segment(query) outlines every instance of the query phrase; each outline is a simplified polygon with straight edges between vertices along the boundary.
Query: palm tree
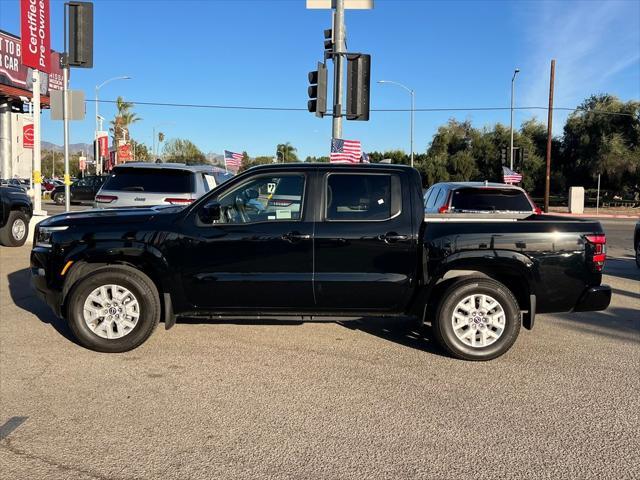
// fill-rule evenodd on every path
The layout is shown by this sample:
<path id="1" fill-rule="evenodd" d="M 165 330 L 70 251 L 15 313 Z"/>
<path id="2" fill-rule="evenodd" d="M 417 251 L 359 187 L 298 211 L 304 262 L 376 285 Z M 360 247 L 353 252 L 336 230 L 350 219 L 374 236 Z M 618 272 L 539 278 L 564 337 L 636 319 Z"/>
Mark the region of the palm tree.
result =
<path id="1" fill-rule="evenodd" d="M 111 126 L 110 130 L 113 135 L 115 145 L 119 145 L 119 140 L 128 140 L 129 134 L 129 126 L 143 119 L 135 113 L 131 111 L 134 105 L 132 102 L 127 102 L 120 96 L 118 96 L 116 102 L 117 112 L 115 118 L 111 122 Z"/>
<path id="2" fill-rule="evenodd" d="M 288 163 L 293 162 L 297 162 L 298 160 L 297 154 L 295 153 L 297 150 L 291 143 L 287 142 L 283 144 L 278 144 L 276 148 L 278 153 L 278 161 L 282 160 L 284 162 Z"/>

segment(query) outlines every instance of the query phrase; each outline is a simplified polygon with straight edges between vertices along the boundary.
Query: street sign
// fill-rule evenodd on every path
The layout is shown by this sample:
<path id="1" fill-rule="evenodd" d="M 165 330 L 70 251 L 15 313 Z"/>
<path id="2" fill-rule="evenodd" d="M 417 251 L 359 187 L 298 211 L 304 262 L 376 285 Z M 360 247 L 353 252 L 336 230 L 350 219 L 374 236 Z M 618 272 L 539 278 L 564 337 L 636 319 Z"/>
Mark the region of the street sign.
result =
<path id="1" fill-rule="evenodd" d="M 50 31 L 49 0 L 21 0 L 21 39 L 22 63 L 42 72 L 49 73 L 51 68 L 50 55 Z"/>
<path id="2" fill-rule="evenodd" d="M 24 124 L 23 127 L 23 148 L 33 150 L 34 146 L 34 124 Z"/>
<path id="3" fill-rule="evenodd" d="M 374 9 L 374 0 L 344 0 L 344 5 L 345 9 Z M 306 0 L 306 9 L 331 9 L 336 7 L 336 0 Z"/>
<path id="4" fill-rule="evenodd" d="M 69 104 L 68 119 L 71 120 L 84 120 L 85 116 L 85 95 L 83 91 L 77 90 L 68 90 L 68 100 Z M 61 91 L 54 90 L 50 92 L 51 96 L 51 120 L 63 120 L 63 92 Z"/>

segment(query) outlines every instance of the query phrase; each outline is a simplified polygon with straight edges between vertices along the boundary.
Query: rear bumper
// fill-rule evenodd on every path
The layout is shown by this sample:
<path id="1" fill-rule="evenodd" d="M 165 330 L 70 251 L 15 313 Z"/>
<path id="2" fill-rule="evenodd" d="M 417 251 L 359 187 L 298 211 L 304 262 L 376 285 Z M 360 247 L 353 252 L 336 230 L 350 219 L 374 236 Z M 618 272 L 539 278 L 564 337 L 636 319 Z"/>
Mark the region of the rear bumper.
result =
<path id="1" fill-rule="evenodd" d="M 610 286 L 606 285 L 600 285 L 602 286 L 589 287 L 583 292 L 575 306 L 574 311 L 578 312 L 587 311 L 597 311 L 606 309 L 609 305 L 611 300 L 611 294 L 612 294 Z"/>

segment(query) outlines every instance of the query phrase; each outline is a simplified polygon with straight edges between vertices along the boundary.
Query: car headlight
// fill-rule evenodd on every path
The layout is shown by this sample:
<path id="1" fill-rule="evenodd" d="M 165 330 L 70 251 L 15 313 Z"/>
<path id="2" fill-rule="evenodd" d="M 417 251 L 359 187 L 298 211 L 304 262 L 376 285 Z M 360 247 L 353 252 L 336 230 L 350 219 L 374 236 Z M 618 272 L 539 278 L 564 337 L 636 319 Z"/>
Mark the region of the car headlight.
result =
<path id="1" fill-rule="evenodd" d="M 66 226 L 56 226 L 52 227 L 36 227 L 35 238 L 35 245 L 39 247 L 45 247 L 49 248 L 52 246 L 51 239 L 53 232 L 62 231 L 66 230 L 70 227 Z"/>

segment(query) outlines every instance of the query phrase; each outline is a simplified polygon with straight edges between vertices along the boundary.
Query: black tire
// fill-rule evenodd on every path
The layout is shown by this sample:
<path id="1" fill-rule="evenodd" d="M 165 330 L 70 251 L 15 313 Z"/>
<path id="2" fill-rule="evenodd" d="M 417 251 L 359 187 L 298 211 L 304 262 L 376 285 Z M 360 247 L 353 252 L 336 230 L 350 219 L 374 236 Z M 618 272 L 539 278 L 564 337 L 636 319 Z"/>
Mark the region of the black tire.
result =
<path id="1" fill-rule="evenodd" d="M 0 229 L 0 243 L 5 246 L 12 247 L 18 247 L 24 245 L 27 239 L 28 233 L 29 217 L 22 211 L 15 210 L 10 212 L 6 225 Z"/>
<path id="2" fill-rule="evenodd" d="M 65 203 L 65 194 L 62 192 L 58 192 L 53 195 L 52 199 L 56 205 L 64 205 Z"/>
<path id="3" fill-rule="evenodd" d="M 97 269 L 74 284 L 67 305 L 67 316 L 70 327 L 76 338 L 81 345 L 89 349 L 101 352 L 116 353 L 129 351 L 139 346 L 147 340 L 159 322 L 161 314 L 161 306 L 158 292 L 153 282 L 143 273 L 132 268 L 112 266 Z M 102 285 L 113 285 L 119 285 L 129 290 L 136 298 L 139 304 L 139 318 L 136 324 L 128 334 L 116 339 L 110 339 L 104 338 L 93 332 L 84 320 L 84 302 L 92 291 Z"/>
<path id="4" fill-rule="evenodd" d="M 504 285 L 494 280 L 483 278 L 469 278 L 456 281 L 450 287 L 445 290 L 432 322 L 432 329 L 436 342 L 452 356 L 459 359 L 474 361 L 484 361 L 494 359 L 509 350 L 516 340 L 520 330 L 520 310 L 517 302 L 510 290 Z M 489 296 L 499 303 L 504 312 L 504 328 L 499 338 L 492 343 L 484 347 L 476 347 L 468 345 L 455 334 L 452 318 L 457 305 L 471 294 L 484 294 Z M 483 329 L 488 327 L 482 325 Z"/>
<path id="5" fill-rule="evenodd" d="M 640 241 L 637 245 L 636 243 L 635 253 L 635 257 L 636 263 L 638 268 L 640 268 Z"/>

